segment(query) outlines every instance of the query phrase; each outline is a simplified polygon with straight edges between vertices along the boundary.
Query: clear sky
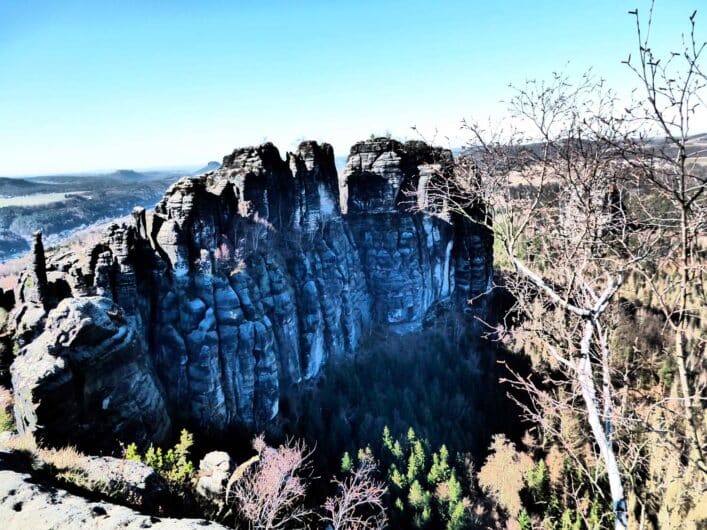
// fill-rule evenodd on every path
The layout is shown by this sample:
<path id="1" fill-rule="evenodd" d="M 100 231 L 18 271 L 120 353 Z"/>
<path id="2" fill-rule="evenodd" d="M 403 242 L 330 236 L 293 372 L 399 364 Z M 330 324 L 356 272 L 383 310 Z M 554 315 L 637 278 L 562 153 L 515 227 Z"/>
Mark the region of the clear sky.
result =
<path id="1" fill-rule="evenodd" d="M 592 66 L 619 89 L 627 89 L 632 79 L 621 64 L 634 43 L 633 22 L 626 10 L 636 7 L 646 13 L 648 0 L 467 0 L 343 1 L 89 0 L 0 0 L 0 175 L 50 174 L 59 172 L 203 165 L 238 146 L 273 141 L 283 153 L 303 138 L 329 141 L 343 155 L 354 141 L 388 131 L 398 137 L 412 137 L 414 124 L 430 137 L 436 128 L 455 145 L 463 143 L 458 127 L 461 119 L 499 114 L 499 100 L 510 95 L 506 85 L 532 77 L 545 77 L 569 63 L 573 72 Z M 702 0 L 656 0 L 656 47 L 677 43 L 693 8 L 705 7 L 697 21 L 701 36 L 707 36 L 707 7 Z"/>

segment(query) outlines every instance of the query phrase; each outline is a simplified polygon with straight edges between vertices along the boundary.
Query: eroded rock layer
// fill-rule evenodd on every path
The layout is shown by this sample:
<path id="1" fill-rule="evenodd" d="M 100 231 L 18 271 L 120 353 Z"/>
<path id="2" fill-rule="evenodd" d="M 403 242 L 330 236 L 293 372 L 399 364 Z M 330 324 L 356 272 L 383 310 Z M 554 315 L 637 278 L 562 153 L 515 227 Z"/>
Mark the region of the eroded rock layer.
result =
<path id="1" fill-rule="evenodd" d="M 29 359 L 101 358 L 101 348 L 58 338 L 71 323 L 73 304 L 92 304 L 107 316 L 95 325 L 101 333 L 110 328 L 108 321 L 117 310 L 121 329 L 134 338 L 121 370 L 133 370 L 130 359 L 139 360 L 145 399 L 133 422 L 154 422 L 156 431 L 141 434 L 158 439 L 168 424 L 190 424 L 206 430 L 219 431 L 237 425 L 258 428 L 277 414 L 281 389 L 317 375 L 329 358 L 354 355 L 364 332 L 379 325 L 401 333 L 420 326 L 427 310 L 438 301 L 455 298 L 460 304 L 488 288 L 491 271 L 491 240 L 488 234 L 469 221 L 426 212 L 422 189 L 433 178 L 448 178 L 452 163 L 451 153 L 419 142 L 400 143 L 389 139 L 376 139 L 354 145 L 342 177 L 348 187 L 348 214 L 342 215 L 332 146 L 307 141 L 283 160 L 272 143 L 233 151 L 218 171 L 181 179 L 170 188 L 151 214 L 136 209 L 133 224 L 111 225 L 102 241 L 81 252 L 70 252 L 37 264 L 22 277 L 15 297 L 21 301 L 14 314 L 17 343 L 22 347 L 12 369 L 16 392 L 28 396 L 19 400 L 17 412 L 25 429 L 48 424 L 35 400 L 44 390 L 23 391 L 43 386 L 37 377 L 27 383 Z M 95 388 L 104 388 L 105 398 L 126 389 L 106 382 L 102 370 L 84 376 L 97 379 Z M 46 317 L 63 297 L 78 297 L 62 303 Z M 112 432 L 121 437 L 119 425 Z"/>

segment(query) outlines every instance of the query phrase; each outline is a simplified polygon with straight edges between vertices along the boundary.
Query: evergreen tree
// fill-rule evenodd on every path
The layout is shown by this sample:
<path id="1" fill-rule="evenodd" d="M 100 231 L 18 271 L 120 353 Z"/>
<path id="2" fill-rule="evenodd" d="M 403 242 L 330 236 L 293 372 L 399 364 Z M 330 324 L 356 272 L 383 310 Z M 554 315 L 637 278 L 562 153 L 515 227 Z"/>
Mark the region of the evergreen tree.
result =
<path id="1" fill-rule="evenodd" d="M 342 472 L 347 473 L 348 473 L 352 470 L 353 466 L 353 461 L 348 451 L 343 454 L 341 461 L 341 465 L 340 467 Z"/>
<path id="2" fill-rule="evenodd" d="M 433 453 L 432 457 L 433 459 L 432 465 L 428 474 L 427 478 L 429 485 L 436 485 L 449 479 L 451 473 L 451 469 L 448 462 L 449 456 L 446 445 L 442 445 L 438 453 Z"/>

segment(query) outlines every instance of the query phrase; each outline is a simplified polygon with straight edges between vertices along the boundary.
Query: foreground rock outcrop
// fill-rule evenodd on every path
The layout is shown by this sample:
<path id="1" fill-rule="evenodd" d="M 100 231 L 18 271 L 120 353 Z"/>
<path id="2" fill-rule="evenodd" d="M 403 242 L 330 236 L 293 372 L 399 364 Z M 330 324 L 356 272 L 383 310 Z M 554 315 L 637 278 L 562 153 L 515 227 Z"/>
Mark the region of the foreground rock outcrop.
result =
<path id="1" fill-rule="evenodd" d="M 141 514 L 127 507 L 100 501 L 95 502 L 70 493 L 62 489 L 34 483 L 30 474 L 7 469 L 0 469 L 0 518 L 3 530 L 18 530 L 48 528 L 59 530 L 71 530 L 86 528 L 111 530 L 115 529 L 146 528 L 180 530 L 196 529 L 226 529 L 222 525 L 201 519 L 181 519 L 161 518 Z"/>
<path id="2" fill-rule="evenodd" d="M 51 441 L 72 440 L 91 429 L 91 420 L 106 426 L 105 439 L 160 440 L 173 424 L 189 424 L 202 430 L 218 432 L 235 426 L 260 427 L 276 415 L 282 389 L 317 375 L 328 359 L 355 354 L 363 334 L 376 325 L 401 333 L 420 327 L 431 307 L 444 301 L 465 308 L 467 300 L 486 291 L 491 279 L 492 242 L 490 234 L 471 221 L 453 217 L 437 205 L 428 209 L 423 188 L 435 179 L 448 179 L 452 168 L 452 153 L 417 142 L 401 143 L 384 137 L 354 145 L 342 177 L 348 188 L 348 213 L 342 215 L 332 146 L 307 141 L 283 160 L 272 143 L 233 151 L 217 171 L 181 179 L 169 189 L 152 214 L 136 209 L 133 224 L 111 225 L 102 241 L 82 252 L 51 256 L 46 263 L 35 241 L 35 266 L 21 277 L 12 318 L 18 354 L 12 368 L 18 423 L 22 430 L 35 430 Z"/>

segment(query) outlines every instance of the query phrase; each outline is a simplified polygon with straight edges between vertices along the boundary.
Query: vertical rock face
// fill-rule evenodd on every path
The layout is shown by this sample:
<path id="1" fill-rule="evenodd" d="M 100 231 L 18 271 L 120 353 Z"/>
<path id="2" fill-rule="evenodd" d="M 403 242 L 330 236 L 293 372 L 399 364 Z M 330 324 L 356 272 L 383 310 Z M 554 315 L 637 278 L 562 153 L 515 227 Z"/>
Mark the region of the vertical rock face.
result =
<path id="1" fill-rule="evenodd" d="M 451 151 L 431 147 L 421 142 L 402 143 L 384 138 L 359 143 L 353 146 L 343 174 L 348 190 L 348 223 L 353 233 L 367 281 L 375 321 L 386 324 L 400 333 L 420 327 L 425 313 L 432 303 L 448 297 L 455 291 L 462 301 L 486 290 L 491 271 L 491 247 L 480 239 L 482 231 L 459 218 L 452 220 L 426 213 L 424 201 L 426 185 L 434 178 L 450 178 L 453 163 Z"/>
<path id="2" fill-rule="evenodd" d="M 183 180 L 173 186 L 156 208 L 153 220 L 153 245 L 163 257 L 164 272 L 154 279 L 158 286 L 149 290 L 156 293 L 152 345 L 158 372 L 167 378 L 165 385 L 171 403 L 189 403 L 190 411 L 182 407 L 174 413 L 187 415 L 182 420 L 196 421 L 201 427 L 218 429 L 240 422 L 250 426 L 261 425 L 277 413 L 280 384 L 288 385 L 316 375 L 327 357 L 352 353 L 368 317 L 367 293 L 364 279 L 347 227 L 343 223 L 337 199 L 337 180 L 332 147 L 308 142 L 284 161 L 272 144 L 238 150 L 224 159 L 223 168 L 213 174 Z"/>
<path id="3" fill-rule="evenodd" d="M 32 251 L 32 265 L 30 269 L 30 276 L 28 276 L 29 281 L 34 283 L 34 287 L 31 291 L 31 300 L 33 303 L 42 304 L 46 296 L 47 282 L 44 248 L 42 241 L 42 232 L 37 230 L 34 234 L 34 239 Z"/>
<path id="4" fill-rule="evenodd" d="M 342 217 L 333 151 L 330 145 L 305 142 L 283 160 L 272 143 L 236 150 L 224 158 L 221 169 L 195 177 L 185 177 L 173 185 L 151 215 L 136 210 L 133 226 L 110 226 L 101 242 L 86 251 L 85 256 L 65 255 L 48 262 L 48 275 L 62 281 L 78 301 L 102 297 L 92 304 L 110 316 L 113 310 L 100 305 L 114 303 L 134 338 L 128 359 L 156 381 L 141 413 L 130 408 L 137 423 L 150 420 L 161 429 L 141 436 L 158 438 L 166 422 L 154 420 L 164 414 L 175 424 L 187 423 L 206 430 L 220 431 L 236 425 L 259 428 L 277 414 L 281 389 L 317 375 L 329 358 L 354 355 L 362 334 L 373 326 L 384 326 L 399 333 L 419 327 L 427 309 L 435 302 L 455 296 L 461 301 L 486 289 L 490 276 L 490 236 L 463 222 L 409 209 L 431 178 L 447 178 L 451 167 L 452 153 L 420 143 L 379 139 L 354 145 L 344 172 L 349 194 L 347 215 Z M 62 305 L 46 319 L 44 330 L 19 356 L 12 370 L 17 392 L 26 392 L 17 412 L 27 429 L 39 428 L 30 411 L 45 388 L 73 403 L 65 368 L 51 368 L 58 374 L 50 381 L 31 379 L 31 358 L 57 358 L 46 334 L 52 330 L 76 325 L 71 311 Z M 84 347 L 69 346 L 65 358 Z M 100 339 L 96 333 L 84 333 L 85 340 Z M 97 392 L 108 392 L 109 385 L 100 383 Z M 88 377 L 103 378 L 98 371 Z M 80 421 L 71 415 L 69 423 Z"/>

